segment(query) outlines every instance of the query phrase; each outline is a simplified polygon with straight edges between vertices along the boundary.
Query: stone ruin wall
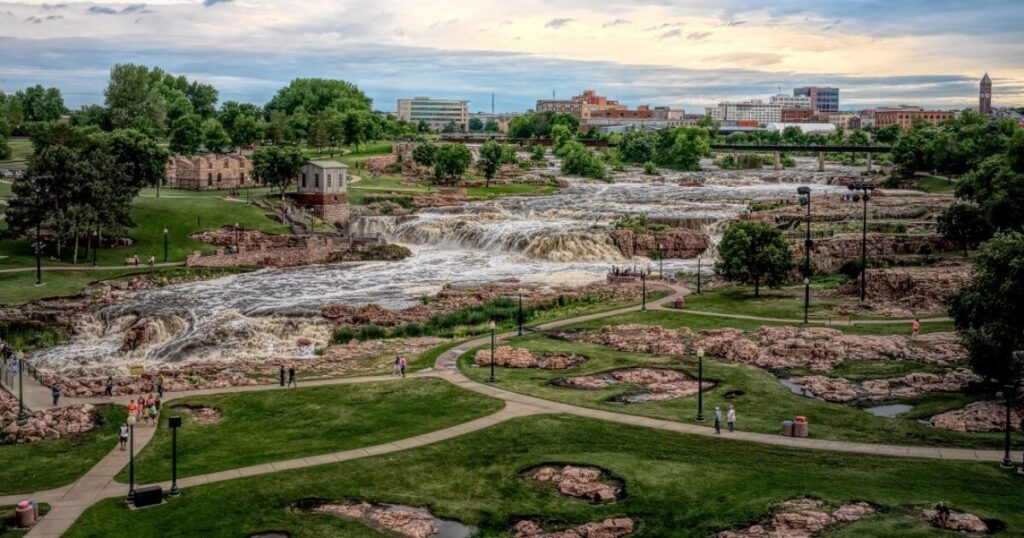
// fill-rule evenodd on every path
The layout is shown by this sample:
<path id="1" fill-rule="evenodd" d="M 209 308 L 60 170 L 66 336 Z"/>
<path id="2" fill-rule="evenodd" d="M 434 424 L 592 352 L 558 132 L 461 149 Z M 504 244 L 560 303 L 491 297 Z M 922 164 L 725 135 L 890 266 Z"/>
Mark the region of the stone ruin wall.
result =
<path id="1" fill-rule="evenodd" d="M 253 167 L 250 159 L 242 155 L 219 155 L 210 154 L 197 156 L 175 155 L 169 159 L 166 170 L 167 174 L 166 187 L 195 190 L 228 189 L 249 186 L 254 186 L 258 184 L 253 176 Z"/>

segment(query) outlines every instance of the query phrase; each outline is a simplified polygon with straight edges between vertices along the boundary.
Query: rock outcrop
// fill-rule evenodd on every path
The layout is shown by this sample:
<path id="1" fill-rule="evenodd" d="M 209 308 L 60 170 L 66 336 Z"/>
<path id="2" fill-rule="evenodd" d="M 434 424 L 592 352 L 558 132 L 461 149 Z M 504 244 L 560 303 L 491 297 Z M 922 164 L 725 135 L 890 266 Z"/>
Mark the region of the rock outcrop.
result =
<path id="1" fill-rule="evenodd" d="M 358 521 L 388 534 L 402 538 L 427 538 L 440 532 L 435 517 L 426 509 L 389 505 L 372 504 L 365 502 L 328 502 L 312 507 L 311 512 L 329 514 L 346 519 Z"/>
<path id="2" fill-rule="evenodd" d="M 716 538 L 809 538 L 827 529 L 850 524 L 873 514 L 876 510 L 870 505 L 864 502 L 846 503 L 830 512 L 819 499 L 801 498 L 783 502 L 776 506 L 771 522 L 765 525 L 758 524 L 739 530 L 728 530 L 719 532 Z"/>
<path id="3" fill-rule="evenodd" d="M 702 232 L 681 228 L 677 228 L 662 232 L 638 234 L 632 230 L 626 229 L 614 230 L 609 234 L 613 243 L 628 259 L 635 256 L 652 257 L 660 250 L 664 250 L 663 258 L 674 259 L 692 259 L 706 251 L 710 244 L 708 235 Z"/>
<path id="4" fill-rule="evenodd" d="M 944 300 L 970 282 L 970 266 L 966 264 L 952 263 L 942 263 L 933 266 L 874 269 L 870 271 L 866 284 L 866 294 L 872 300 L 856 308 L 857 312 L 869 311 L 878 314 L 909 317 L 919 313 L 936 312 L 944 309 Z M 843 285 L 839 290 L 839 295 L 857 295 L 861 292 L 859 280 Z"/>
<path id="5" fill-rule="evenodd" d="M 913 234 L 868 234 L 866 246 L 868 257 L 873 258 L 917 254 L 922 245 L 927 244 L 936 252 L 953 249 L 953 245 L 939 235 Z M 837 271 L 845 262 L 861 257 L 862 239 L 861 234 L 850 234 L 814 240 L 811 252 L 811 256 L 815 270 L 820 273 L 829 273 Z M 803 259 L 804 255 L 803 240 L 791 244 L 794 259 Z"/>
<path id="6" fill-rule="evenodd" d="M 839 403 L 849 403 L 857 401 L 884 401 L 910 397 L 933 392 L 960 392 L 970 383 L 979 380 L 970 370 L 961 368 L 948 371 L 942 374 L 925 373 L 917 372 L 898 377 L 855 382 L 847 379 L 823 376 L 790 377 L 791 382 L 805 388 L 814 395 L 827 401 Z"/>
<path id="7" fill-rule="evenodd" d="M 675 399 L 690 396 L 698 392 L 698 384 L 697 380 L 678 370 L 666 368 L 638 367 L 620 369 L 607 372 L 582 376 L 565 377 L 555 381 L 554 385 L 583 390 L 599 390 L 622 384 L 635 386 L 643 390 L 639 392 L 617 396 L 614 401 L 624 403 L 637 403 Z M 704 379 L 702 390 L 706 391 L 715 387 L 716 383 Z"/>
<path id="8" fill-rule="evenodd" d="M 19 426 L 17 418 L 19 408 L 17 399 L 0 388 L 0 444 L 32 443 L 44 440 L 54 440 L 89 432 L 97 427 L 97 410 L 93 405 L 89 404 L 29 412 L 27 420 Z"/>
<path id="9" fill-rule="evenodd" d="M 599 522 L 590 522 L 560 531 L 547 531 L 535 522 L 527 520 L 518 522 L 512 529 L 512 538 L 618 538 L 630 534 L 635 529 L 635 522 L 630 518 L 610 518 Z"/>
<path id="10" fill-rule="evenodd" d="M 550 466 L 544 466 L 532 471 L 527 472 L 527 478 L 542 483 L 552 483 L 562 495 L 600 503 L 611 502 L 620 498 L 623 488 L 609 479 L 601 469 L 590 467 L 567 465 L 562 467 Z"/>
<path id="11" fill-rule="evenodd" d="M 887 359 L 916 360 L 927 363 L 944 365 L 963 357 L 965 353 L 953 333 L 927 333 L 915 340 L 902 336 L 881 336 L 845 334 L 835 329 L 784 327 L 762 327 L 751 334 L 731 328 L 702 331 L 694 345 L 731 361 L 752 364 L 769 369 L 805 368 L 816 371 L 829 371 L 844 360 L 876 360 Z"/>
<path id="12" fill-rule="evenodd" d="M 582 341 L 602 345 L 619 351 L 681 356 L 686 354 L 688 343 L 692 334 L 689 328 L 669 329 L 657 325 L 625 324 L 623 325 L 605 326 L 598 330 L 573 333 L 562 333 L 556 336 L 571 341 Z"/>
<path id="13" fill-rule="evenodd" d="M 525 348 L 516 348 L 509 346 L 499 346 L 495 348 L 494 362 L 496 366 L 507 368 L 529 368 L 552 369 L 564 369 L 581 364 L 586 361 L 585 357 L 573 354 L 536 354 Z M 481 366 L 489 366 L 491 362 L 491 349 L 482 349 L 477 351 L 474 357 L 474 363 Z"/>
<path id="14" fill-rule="evenodd" d="M 964 533 L 975 533 L 980 534 L 989 532 L 988 525 L 978 517 L 970 513 L 952 511 L 948 509 L 944 510 L 939 507 L 922 511 L 922 517 L 933 526 L 939 528 Z"/>
<path id="15" fill-rule="evenodd" d="M 977 401 L 969 404 L 962 408 L 949 411 L 931 417 L 930 424 L 935 427 L 960 432 L 993 432 L 1005 430 L 1006 408 L 1004 403 L 993 401 Z M 1017 406 L 1011 408 L 1011 428 L 1019 430 L 1024 419 L 1024 407 Z"/>

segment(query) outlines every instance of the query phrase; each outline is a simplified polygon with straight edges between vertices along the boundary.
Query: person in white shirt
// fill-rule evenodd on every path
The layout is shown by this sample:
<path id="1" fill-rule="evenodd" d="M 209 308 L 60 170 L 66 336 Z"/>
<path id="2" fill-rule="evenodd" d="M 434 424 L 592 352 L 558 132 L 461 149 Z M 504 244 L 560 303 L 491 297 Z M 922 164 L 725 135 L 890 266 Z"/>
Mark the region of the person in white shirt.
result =
<path id="1" fill-rule="evenodd" d="M 734 432 L 735 430 L 736 413 L 733 405 L 730 405 L 727 415 L 727 422 L 729 432 Z"/>

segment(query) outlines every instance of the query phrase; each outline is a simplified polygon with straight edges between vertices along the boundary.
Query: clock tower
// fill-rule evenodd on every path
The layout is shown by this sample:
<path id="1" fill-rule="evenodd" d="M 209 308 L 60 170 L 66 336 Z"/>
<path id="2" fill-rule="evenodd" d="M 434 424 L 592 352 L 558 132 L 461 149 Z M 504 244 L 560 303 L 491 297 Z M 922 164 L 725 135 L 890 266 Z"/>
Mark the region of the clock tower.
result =
<path id="1" fill-rule="evenodd" d="M 991 96 L 992 82 L 987 72 L 980 81 L 979 96 L 979 102 L 978 113 L 984 116 L 989 116 L 991 113 Z"/>

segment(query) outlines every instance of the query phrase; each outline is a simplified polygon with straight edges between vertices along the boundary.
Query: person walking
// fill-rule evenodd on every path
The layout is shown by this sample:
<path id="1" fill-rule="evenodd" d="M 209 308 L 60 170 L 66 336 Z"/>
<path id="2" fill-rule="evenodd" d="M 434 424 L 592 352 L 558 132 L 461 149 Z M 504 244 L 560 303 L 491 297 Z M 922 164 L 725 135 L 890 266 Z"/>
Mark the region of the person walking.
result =
<path id="1" fill-rule="evenodd" d="M 157 393 L 157 397 L 158 399 L 162 399 L 164 392 L 164 390 L 163 379 L 161 375 L 158 379 L 156 387 Z"/>
<path id="2" fill-rule="evenodd" d="M 108 376 L 106 381 L 105 392 L 106 397 L 112 397 L 113 386 L 114 384 L 112 376 Z"/>
<path id="3" fill-rule="evenodd" d="M 714 413 L 714 427 L 716 435 L 722 433 L 720 428 L 721 424 L 722 414 L 720 407 L 716 406 Z"/>
<path id="4" fill-rule="evenodd" d="M 295 376 L 295 370 L 293 366 L 288 369 L 288 380 L 287 384 L 290 388 L 293 384 L 297 389 L 297 382 Z"/>
<path id="5" fill-rule="evenodd" d="M 125 451 L 128 440 L 129 432 L 129 428 L 127 423 L 122 423 L 119 429 L 119 451 Z"/>
<path id="6" fill-rule="evenodd" d="M 143 417 L 143 412 L 145 405 L 145 400 L 141 395 L 136 402 L 136 410 L 135 412 L 136 420 L 141 420 Z"/>
<path id="7" fill-rule="evenodd" d="M 57 407 L 59 399 L 61 395 L 61 390 L 59 385 L 55 383 L 51 388 L 51 392 L 53 403 L 53 407 Z"/>
<path id="8" fill-rule="evenodd" d="M 396 355 L 394 359 L 393 370 L 391 374 L 392 376 L 399 375 L 400 373 L 401 356 Z"/>
<path id="9" fill-rule="evenodd" d="M 406 376 L 407 361 L 406 361 L 405 357 L 401 357 L 399 365 L 400 369 L 401 377 L 404 379 Z"/>
<path id="10" fill-rule="evenodd" d="M 138 406 L 137 408 L 137 403 L 133 398 L 131 401 L 130 399 L 128 406 L 128 410 L 129 416 L 136 416 L 137 414 Z"/>
<path id="11" fill-rule="evenodd" d="M 918 318 L 915 318 L 912 324 L 912 339 L 916 339 L 919 335 L 920 331 L 920 323 Z"/>
<path id="12" fill-rule="evenodd" d="M 279 368 L 279 375 L 280 385 L 281 387 L 285 387 L 285 381 L 286 383 L 285 376 L 286 372 L 283 364 L 281 364 Z"/>
<path id="13" fill-rule="evenodd" d="M 735 431 L 736 413 L 733 405 L 730 404 L 726 419 L 729 432 L 731 433 Z"/>

